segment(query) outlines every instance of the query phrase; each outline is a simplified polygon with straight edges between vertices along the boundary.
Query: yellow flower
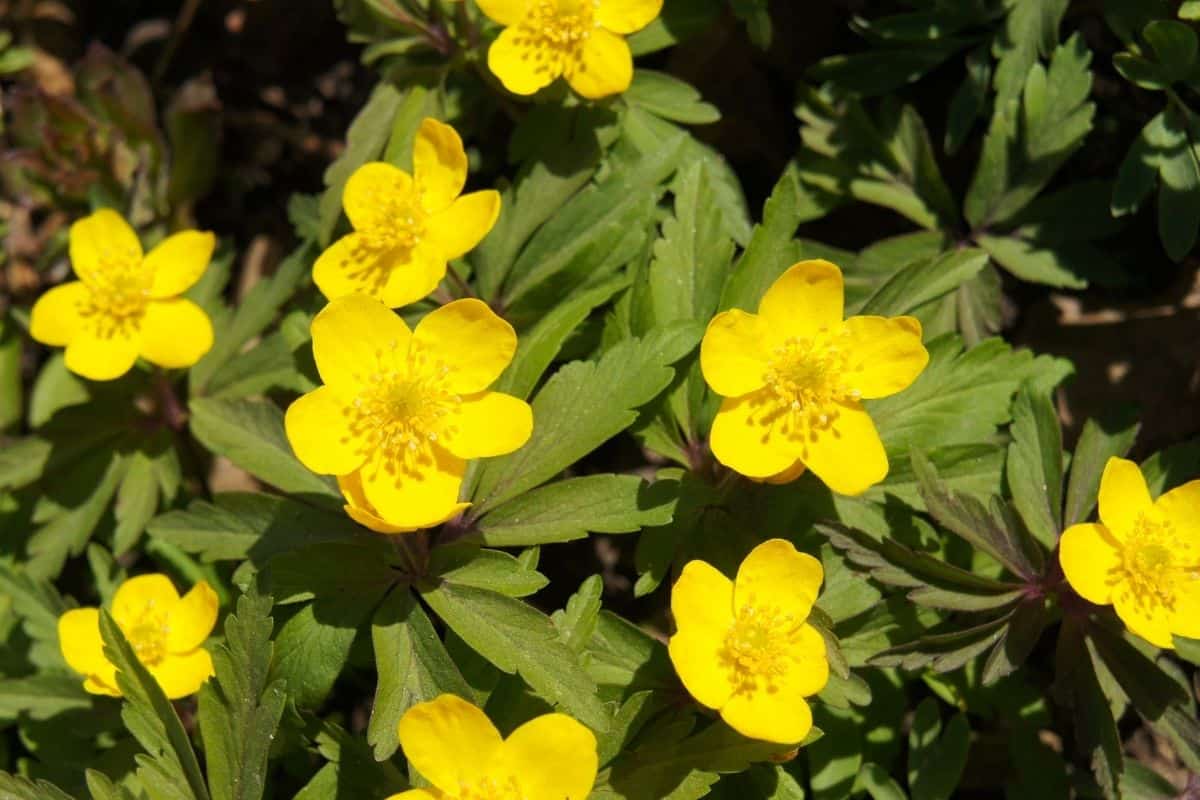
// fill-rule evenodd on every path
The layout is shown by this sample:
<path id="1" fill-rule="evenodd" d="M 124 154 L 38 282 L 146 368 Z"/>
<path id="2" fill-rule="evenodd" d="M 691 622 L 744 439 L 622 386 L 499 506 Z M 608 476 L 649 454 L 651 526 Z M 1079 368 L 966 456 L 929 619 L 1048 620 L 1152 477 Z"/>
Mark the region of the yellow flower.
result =
<path id="1" fill-rule="evenodd" d="M 722 463 L 744 476 L 776 482 L 799 475 L 803 466 L 811 470 L 831 489 L 844 495 L 858 495 L 887 476 L 888 463 L 880 438 L 861 401 L 893 395 L 910 385 L 929 362 L 919 321 L 911 317 L 858 316 L 843 320 L 843 280 L 839 268 L 824 260 L 810 260 L 793 265 L 765 292 L 756 315 L 733 309 L 719 314 L 710 322 L 701 345 L 701 368 L 707 384 L 725 398 L 711 428 L 710 443 L 714 456 Z"/>
<path id="2" fill-rule="evenodd" d="M 33 307 L 30 331 L 34 339 L 48 345 L 66 347 L 65 364 L 73 372 L 94 380 L 112 380 L 128 372 L 139 355 L 154 364 L 168 368 L 193 366 L 211 347 L 213 339 L 211 322 L 200 306 L 178 296 L 200 279 L 212 255 L 215 240 L 211 232 L 183 231 L 167 238 L 145 255 L 134 231 L 116 212 L 104 209 L 71 225 L 68 252 L 78 280 L 55 287 L 40 297 Z"/>
<path id="3" fill-rule="evenodd" d="M 822 691 L 830 675 L 823 636 L 806 622 L 824 577 L 821 562 L 782 539 L 771 539 L 757 546 L 741 564 L 734 582 L 704 561 L 689 561 L 672 589 L 671 608 L 678 631 L 669 640 L 669 655 L 686 689 L 703 705 L 719 711 L 723 720 L 746 737 L 791 745 L 803 741 L 812 727 L 812 713 L 805 698 Z"/>
<path id="4" fill-rule="evenodd" d="M 505 28 L 488 51 L 488 66 L 510 92 L 530 96 L 562 75 L 577 93 L 586 98 L 595 99 L 625 91 L 631 83 L 633 72 L 632 54 L 623 36 L 644 28 L 660 14 L 663 0 L 477 0 L 482 12 Z"/>
<path id="5" fill-rule="evenodd" d="M 584 800 L 591 791 L 597 772 L 598 762 L 596 738 L 583 724 L 560 713 L 544 714 L 521 725 L 503 739 L 483 711 L 455 695 L 443 694 L 431 701 L 415 705 L 406 712 L 398 726 L 399 740 L 410 765 L 434 786 L 429 789 L 415 789 L 391 796 L 388 800 Z"/>
<path id="6" fill-rule="evenodd" d="M 120 585 L 113 598 L 111 614 L 138 658 L 156 680 L 169 699 L 178 699 L 195 693 L 214 670 L 210 654 L 201 646 L 211 633 L 217 619 L 218 597 L 206 582 L 200 581 L 181 598 L 171 581 L 162 574 L 149 574 L 131 578 Z M 83 686 L 89 693 L 120 696 L 115 677 L 117 668 L 104 657 L 99 622 L 99 611 L 95 608 L 79 608 L 64 613 L 58 620 L 58 632 L 62 654 L 71 667 L 86 676 Z"/>
<path id="7" fill-rule="evenodd" d="M 366 527 L 388 534 L 439 525 L 468 506 L 457 499 L 468 459 L 509 454 L 527 442 L 532 430 L 532 411 L 525 401 L 487 389 L 510 363 L 518 341 L 512 327 L 477 299 L 454 301 L 428 314 L 411 333 L 403 320 L 375 299 L 359 294 L 334 300 L 312 322 L 313 352 L 324 385 L 298 399 L 289 407 L 285 419 L 287 435 L 299 459 L 314 472 L 339 476 L 348 514 Z"/>
<path id="8" fill-rule="evenodd" d="M 1159 647 L 1173 648 L 1172 634 L 1200 639 L 1200 479 L 1184 484 L 1153 500 L 1137 464 L 1114 456 L 1106 464 L 1099 488 L 1099 523 L 1074 524 L 1061 536 L 1059 557 L 1067 582 L 1081 597 L 1100 605 L 1113 604 L 1119 617 L 1132 632 Z"/>
<path id="9" fill-rule="evenodd" d="M 424 119 L 418 131 L 413 150 L 413 175 L 383 161 L 361 165 L 349 178 L 343 192 L 343 206 L 355 231 L 338 240 L 320 255 L 313 268 L 314 281 L 329 301 L 354 293 L 370 294 L 394 309 L 418 301 L 432 292 L 446 275 L 448 261 L 456 259 L 475 247 L 494 225 L 500 210 L 500 195 L 492 189 L 459 196 L 465 184 L 468 164 L 461 140 L 453 128 L 433 119 Z"/>

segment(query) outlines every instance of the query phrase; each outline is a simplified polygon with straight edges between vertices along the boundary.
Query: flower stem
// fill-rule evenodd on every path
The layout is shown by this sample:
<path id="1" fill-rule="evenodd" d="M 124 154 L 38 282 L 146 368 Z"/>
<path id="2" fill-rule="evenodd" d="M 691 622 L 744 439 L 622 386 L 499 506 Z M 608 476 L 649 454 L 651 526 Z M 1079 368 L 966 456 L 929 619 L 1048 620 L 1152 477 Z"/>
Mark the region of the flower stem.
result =
<path id="1" fill-rule="evenodd" d="M 478 299 L 478 296 L 472 288 L 467 283 L 452 265 L 447 265 L 447 273 L 451 280 L 456 286 L 464 297 L 474 298 Z"/>
<path id="2" fill-rule="evenodd" d="M 180 402 L 165 370 L 159 369 L 155 376 L 155 389 L 158 400 L 158 405 L 163 423 L 176 432 L 183 430 L 188 420 L 188 412 Z"/>

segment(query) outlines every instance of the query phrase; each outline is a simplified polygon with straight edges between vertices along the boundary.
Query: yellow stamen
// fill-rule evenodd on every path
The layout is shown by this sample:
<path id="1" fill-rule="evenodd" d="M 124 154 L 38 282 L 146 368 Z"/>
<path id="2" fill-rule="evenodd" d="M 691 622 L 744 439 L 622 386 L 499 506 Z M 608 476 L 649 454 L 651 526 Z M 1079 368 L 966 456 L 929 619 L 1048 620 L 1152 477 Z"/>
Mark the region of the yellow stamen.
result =
<path id="1" fill-rule="evenodd" d="M 786 674 L 790 666 L 789 650 L 802 622 L 772 606 L 747 605 L 740 610 L 726 635 L 720 657 L 723 665 L 729 670 L 737 692 L 752 692 L 761 688 L 773 691 L 778 680 Z"/>

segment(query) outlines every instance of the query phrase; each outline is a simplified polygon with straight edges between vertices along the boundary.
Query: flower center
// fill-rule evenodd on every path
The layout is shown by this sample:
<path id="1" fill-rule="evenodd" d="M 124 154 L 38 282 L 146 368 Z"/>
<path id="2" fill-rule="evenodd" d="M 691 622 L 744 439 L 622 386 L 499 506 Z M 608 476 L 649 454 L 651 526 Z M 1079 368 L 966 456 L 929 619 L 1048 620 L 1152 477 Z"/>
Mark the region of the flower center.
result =
<path id="1" fill-rule="evenodd" d="M 1160 606 L 1173 610 L 1175 603 L 1176 581 L 1189 576 L 1194 580 L 1200 577 L 1195 565 L 1196 555 L 1191 544 L 1176 534 L 1174 527 L 1169 521 L 1157 521 L 1141 513 L 1135 522 L 1132 533 L 1124 544 L 1120 565 L 1115 569 L 1117 579 L 1123 578 L 1133 596 L 1142 607 L 1147 609 Z"/>
<path id="2" fill-rule="evenodd" d="M 769 691 L 774 688 L 776 681 L 786 673 L 789 667 L 789 651 L 792 640 L 799 627 L 800 621 L 774 607 L 748 605 L 740 609 L 727 633 L 718 658 L 731 673 L 737 692 L 754 691 L 762 682 Z"/>
<path id="3" fill-rule="evenodd" d="M 144 665 L 151 666 L 159 663 L 167 654 L 166 644 L 168 632 L 167 614 L 151 605 L 128 626 L 122 626 L 122 630 L 138 658 Z"/>
<path id="4" fill-rule="evenodd" d="M 127 336 L 138 328 L 150 299 L 150 293 L 153 277 L 144 267 L 140 254 L 136 251 L 107 247 L 100 251 L 98 264 L 91 270 L 80 274 L 89 290 L 88 298 L 81 302 L 78 309 L 81 315 L 92 323 L 93 330 L 102 338 L 111 338 L 118 335 Z"/>
<path id="5" fill-rule="evenodd" d="M 844 383 L 847 364 L 847 352 L 838 341 L 839 337 L 818 336 L 813 338 L 790 337 L 773 350 L 763 380 L 778 402 L 773 415 L 785 417 L 785 427 L 795 429 L 828 427 L 836 416 L 838 401 L 860 399 L 860 392 Z"/>
<path id="6" fill-rule="evenodd" d="M 532 6 L 526 17 L 516 29 L 516 45 L 526 51 L 525 58 L 534 60 L 533 68 L 536 72 L 554 74 L 571 74 L 582 66 L 582 51 L 595 26 L 594 20 L 595 0 L 538 0 Z"/>
<path id="7" fill-rule="evenodd" d="M 462 784 L 457 795 L 455 795 L 455 800 L 525 800 L 525 796 L 521 791 L 515 778 L 510 776 L 505 780 L 499 781 L 490 777 L 473 784 Z"/>
<path id="8" fill-rule="evenodd" d="M 417 189 L 393 187 L 389 190 L 372 188 L 370 211 L 366 219 L 360 220 L 355 245 L 342 265 L 350 279 L 359 283 L 367 293 L 377 293 L 383 290 L 395 264 L 409 262 L 412 251 L 421 243 L 426 231 L 427 215 L 420 203 Z"/>

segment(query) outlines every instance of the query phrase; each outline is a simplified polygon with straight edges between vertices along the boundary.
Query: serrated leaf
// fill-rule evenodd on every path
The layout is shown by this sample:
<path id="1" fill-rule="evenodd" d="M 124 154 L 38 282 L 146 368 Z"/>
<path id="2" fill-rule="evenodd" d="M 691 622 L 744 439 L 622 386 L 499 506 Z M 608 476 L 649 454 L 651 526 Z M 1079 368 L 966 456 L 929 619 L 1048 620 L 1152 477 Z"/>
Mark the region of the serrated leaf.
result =
<path id="1" fill-rule="evenodd" d="M 1018 393 L 1013 408 L 1012 441 L 1009 446 L 1006 473 L 1014 505 L 1028 529 L 1049 549 L 1054 548 L 1062 528 L 1063 476 L 1062 434 L 1056 409 L 1045 388 L 1026 382 Z"/>
<path id="2" fill-rule="evenodd" d="M 92 697 L 84 691 L 79 675 L 51 672 L 43 672 L 23 678 L 0 678 L 0 719 L 15 721 L 23 716 L 34 720 L 44 720 L 64 712 L 92 708 Z"/>
<path id="3" fill-rule="evenodd" d="M 886 667 L 893 666 L 912 671 L 927 667 L 942 673 L 957 670 L 991 647 L 1002 638 L 1010 615 L 1004 616 L 970 627 L 948 633 L 925 635 L 913 641 L 887 649 L 871 658 L 869 663 L 875 666 Z"/>
<path id="4" fill-rule="evenodd" d="M 686 124 L 701 125 L 716 122 L 722 117 L 715 106 L 702 101 L 700 92 L 687 83 L 666 73 L 645 69 L 637 69 L 631 84 L 622 95 L 622 99 L 629 104 L 638 106 L 662 118 Z"/>
<path id="5" fill-rule="evenodd" d="M 1136 439 L 1140 426 L 1136 421 L 1099 422 L 1090 418 L 1085 422 L 1071 460 L 1070 473 L 1067 489 L 1063 522 L 1064 528 L 1085 521 L 1091 514 L 1096 505 L 1101 476 L 1109 457 L 1125 457 Z"/>
<path id="6" fill-rule="evenodd" d="M 1036 599 L 1029 599 L 1018 604 L 1002 637 L 996 644 L 985 663 L 981 675 L 981 682 L 987 687 L 1014 672 L 1023 665 L 1040 638 L 1042 633 L 1052 620 L 1044 601 Z"/>
<path id="7" fill-rule="evenodd" d="M 1149 722 L 1158 722 L 1170 707 L 1186 704 L 1189 699 L 1188 692 L 1157 666 L 1152 658 L 1141 652 L 1121 634 L 1098 625 L 1088 631 L 1085 641 L 1090 655 L 1094 662 L 1103 665 L 1116 681 L 1140 715 Z"/>
<path id="8" fill-rule="evenodd" d="M 119 556 L 134 546 L 157 509 L 159 501 L 159 483 L 155 463 L 143 453 L 137 452 L 131 456 L 127 469 L 117 491 L 114 512 L 117 524 L 113 534 L 113 553 Z"/>
<path id="9" fill-rule="evenodd" d="M 34 780 L 21 776 L 0 771 L 0 796 L 7 800 L 75 800 L 72 796 L 45 780 Z"/>
<path id="10" fill-rule="evenodd" d="M 1007 14 L 1003 30 L 993 42 L 992 51 L 998 62 L 993 87 L 997 91 L 997 105 L 1017 97 L 1028 73 L 1040 56 L 1049 56 L 1058 41 L 1058 28 L 1068 6 L 1068 0 L 1005 0 Z"/>
<path id="11" fill-rule="evenodd" d="M 325 700 L 349 658 L 350 650 L 359 628 L 366 621 L 381 594 L 371 600 L 358 594 L 347 597 L 320 599 L 304 604 L 277 629 L 271 677 L 284 679 L 289 697 L 301 708 L 316 708 Z"/>
<path id="12" fill-rule="evenodd" d="M 601 576 L 594 575 L 584 580 L 579 589 L 569 598 L 563 610 L 554 612 L 551 617 L 563 641 L 576 653 L 582 653 L 590 640 L 597 625 L 604 585 Z"/>
<path id="13" fill-rule="evenodd" d="M 956 290 L 958 286 L 970 280 L 987 265 L 988 254 L 976 248 L 965 248 L 941 254 L 936 257 L 917 261 L 899 270 L 864 303 L 858 313 L 864 315 L 898 316 L 910 313 L 918 307 Z"/>
<path id="14" fill-rule="evenodd" d="M 446 582 L 490 590 L 511 597 L 522 597 L 535 593 L 548 584 L 548 579 L 525 561 L 501 551 L 482 549 L 469 545 L 438 547 L 431 555 L 428 574 Z"/>

